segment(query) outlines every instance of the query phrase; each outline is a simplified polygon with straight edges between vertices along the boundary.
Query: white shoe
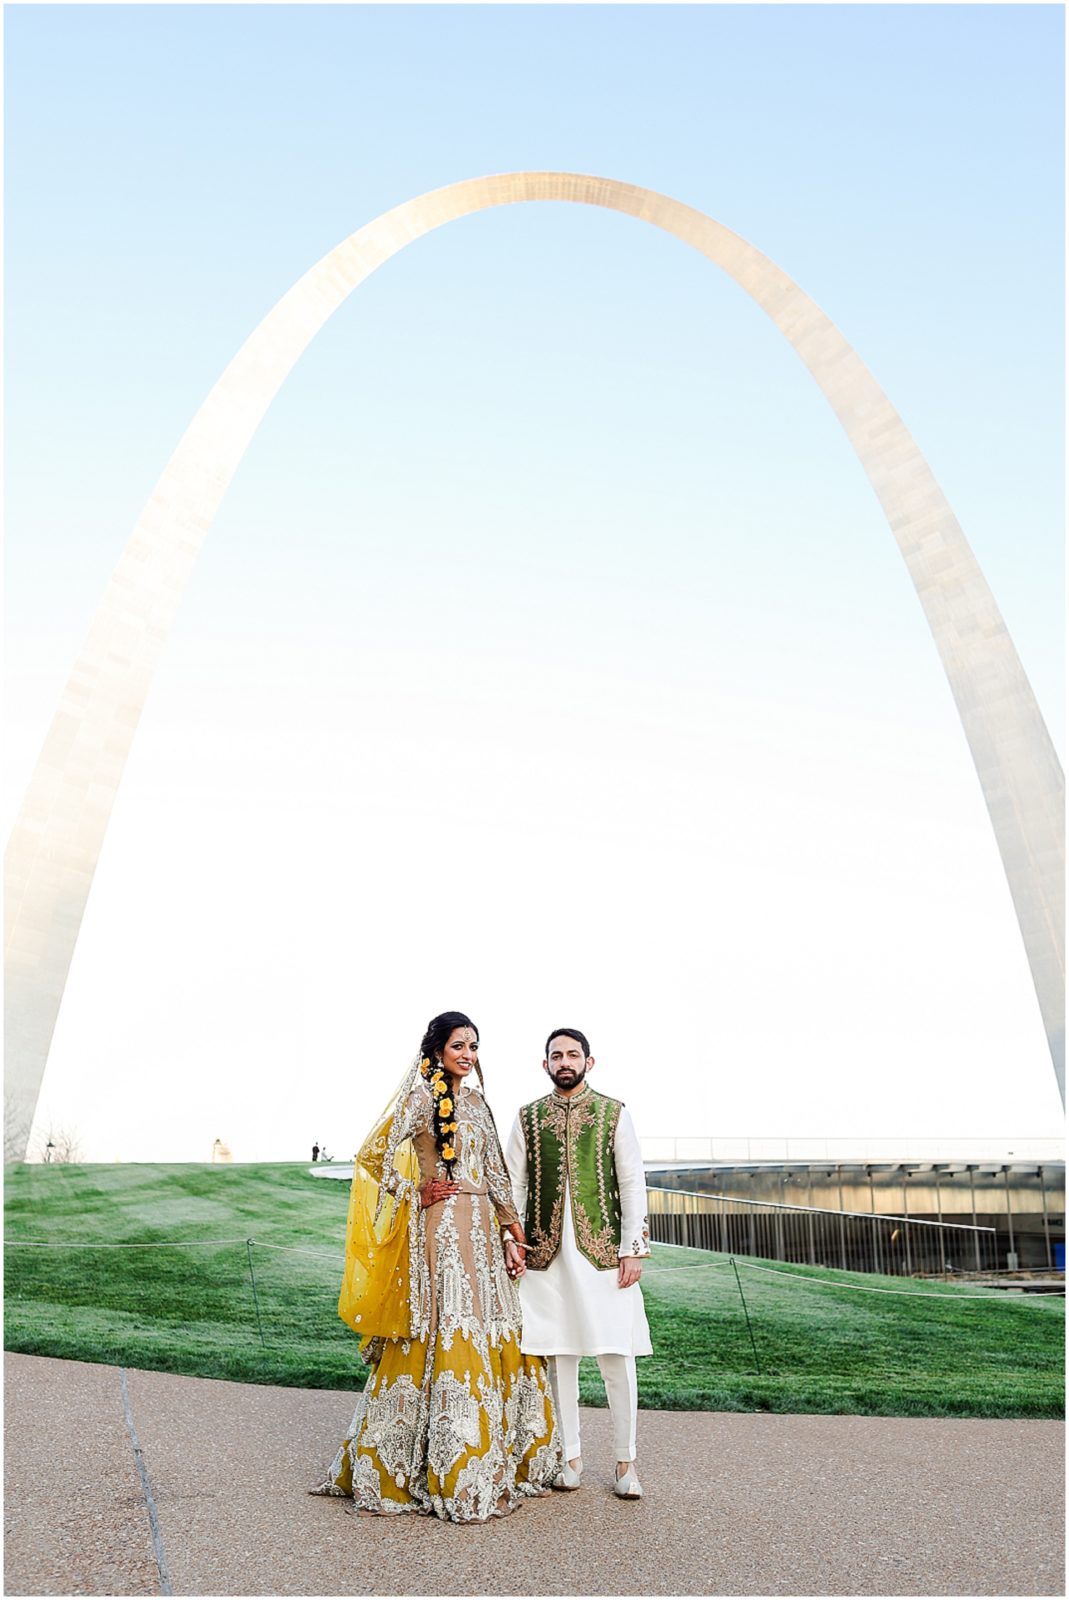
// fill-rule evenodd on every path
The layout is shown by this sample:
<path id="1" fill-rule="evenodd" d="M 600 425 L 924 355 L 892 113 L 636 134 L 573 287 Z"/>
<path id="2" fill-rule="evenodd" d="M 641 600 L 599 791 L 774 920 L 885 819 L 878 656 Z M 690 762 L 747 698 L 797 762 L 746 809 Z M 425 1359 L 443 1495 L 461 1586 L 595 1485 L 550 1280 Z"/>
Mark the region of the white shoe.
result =
<path id="1" fill-rule="evenodd" d="M 582 1479 L 582 1468 L 573 1469 L 569 1463 L 565 1462 L 552 1484 L 555 1489 L 568 1490 L 576 1490 L 580 1487 Z"/>
<path id="2" fill-rule="evenodd" d="M 614 1483 L 614 1492 L 619 1498 L 638 1499 L 642 1497 L 643 1491 L 632 1462 L 623 1476 L 617 1477 Z"/>

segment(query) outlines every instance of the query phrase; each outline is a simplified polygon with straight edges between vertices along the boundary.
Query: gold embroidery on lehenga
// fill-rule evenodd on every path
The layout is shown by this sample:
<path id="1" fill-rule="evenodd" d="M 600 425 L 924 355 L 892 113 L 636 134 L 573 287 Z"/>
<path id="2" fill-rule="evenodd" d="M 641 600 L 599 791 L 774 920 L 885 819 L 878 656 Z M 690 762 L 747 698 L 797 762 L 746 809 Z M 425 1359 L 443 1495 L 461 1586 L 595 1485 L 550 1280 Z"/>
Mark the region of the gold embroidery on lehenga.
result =
<path id="1" fill-rule="evenodd" d="M 489 1109 L 475 1091 L 457 1098 L 459 1131 L 472 1158 L 461 1167 L 461 1191 L 428 1212 L 413 1206 L 413 1238 L 417 1268 L 412 1275 L 413 1338 L 373 1339 L 362 1354 L 373 1365 L 349 1430 L 321 1493 L 351 1496 L 362 1509 L 389 1514 L 414 1510 L 465 1523 L 507 1513 L 524 1497 L 543 1492 L 559 1469 L 562 1455 L 543 1358 L 520 1353 L 520 1297 L 505 1268 L 499 1224 L 517 1218 Z M 437 1158 L 418 1084 L 402 1116 L 417 1153 L 422 1178 L 432 1173 Z M 470 1183 L 472 1170 L 482 1172 L 486 1188 Z"/>
<path id="2" fill-rule="evenodd" d="M 430 1468 L 438 1478 L 445 1479 L 464 1453 L 479 1444 L 481 1435 L 479 1401 L 453 1373 L 447 1371 L 432 1385 L 428 1436 L 427 1457 Z"/>
<path id="3" fill-rule="evenodd" d="M 369 1396 L 366 1406 L 362 1443 L 364 1447 L 373 1446 L 389 1475 L 396 1478 L 399 1473 L 406 1478 L 414 1475 L 413 1453 L 418 1431 L 421 1398 L 419 1390 L 411 1377 L 404 1375 L 391 1385 L 385 1385 L 376 1393 Z"/>

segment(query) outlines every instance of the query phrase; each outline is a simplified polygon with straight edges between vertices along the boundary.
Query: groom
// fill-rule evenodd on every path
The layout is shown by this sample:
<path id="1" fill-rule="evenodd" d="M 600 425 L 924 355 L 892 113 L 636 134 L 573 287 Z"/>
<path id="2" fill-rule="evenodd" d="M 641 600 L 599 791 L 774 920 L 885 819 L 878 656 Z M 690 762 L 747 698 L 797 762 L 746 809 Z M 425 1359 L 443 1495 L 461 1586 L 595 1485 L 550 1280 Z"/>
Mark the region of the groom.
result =
<path id="1" fill-rule="evenodd" d="M 550 1094 L 522 1108 L 512 1129 L 506 1154 L 517 1210 L 526 1220 L 526 1247 L 506 1240 L 506 1260 L 520 1282 L 523 1315 L 522 1352 L 547 1356 L 567 1462 L 554 1486 L 577 1490 L 582 1480 L 577 1377 L 581 1355 L 597 1356 L 612 1417 L 617 1462 L 615 1494 L 637 1500 L 642 1494 L 635 1462 L 637 1395 L 635 1356 L 653 1353 L 639 1283 L 643 1258 L 649 1254 L 644 1171 L 640 1148 L 629 1114 L 621 1102 L 595 1092 L 587 1080 L 595 1064 L 585 1035 L 576 1028 L 556 1029 L 547 1040 L 543 1067 L 554 1085 Z"/>

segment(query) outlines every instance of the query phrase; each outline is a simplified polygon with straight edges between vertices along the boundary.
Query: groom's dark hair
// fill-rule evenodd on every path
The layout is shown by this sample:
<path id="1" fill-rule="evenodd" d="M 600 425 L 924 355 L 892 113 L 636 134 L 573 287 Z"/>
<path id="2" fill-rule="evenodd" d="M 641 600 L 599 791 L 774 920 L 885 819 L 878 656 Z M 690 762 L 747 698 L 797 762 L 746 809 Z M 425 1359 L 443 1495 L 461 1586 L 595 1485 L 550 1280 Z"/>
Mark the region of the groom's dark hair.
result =
<path id="1" fill-rule="evenodd" d="M 548 1061 L 550 1043 L 557 1037 L 563 1036 L 572 1038 L 581 1045 L 586 1058 L 590 1057 L 591 1053 L 589 1043 L 585 1035 L 581 1031 L 571 1028 L 559 1028 L 552 1031 L 547 1039 L 544 1054 Z"/>

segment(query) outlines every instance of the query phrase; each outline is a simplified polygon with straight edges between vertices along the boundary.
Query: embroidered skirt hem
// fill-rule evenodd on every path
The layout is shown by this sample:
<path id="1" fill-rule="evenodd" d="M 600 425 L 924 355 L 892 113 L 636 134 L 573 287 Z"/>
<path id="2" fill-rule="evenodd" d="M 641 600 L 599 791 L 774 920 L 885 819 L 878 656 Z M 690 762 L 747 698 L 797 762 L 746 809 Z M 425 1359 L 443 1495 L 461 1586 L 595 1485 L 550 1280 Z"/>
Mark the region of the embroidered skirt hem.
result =
<path id="1" fill-rule="evenodd" d="M 381 1514 L 416 1512 L 455 1522 L 478 1522 L 509 1514 L 524 1498 L 544 1493 L 560 1469 L 562 1458 L 543 1359 L 522 1354 L 514 1337 L 480 1351 L 475 1343 L 458 1335 L 447 1352 L 421 1341 L 389 1341 L 359 1401 L 350 1427 L 319 1493 L 350 1496 L 361 1509 Z"/>

